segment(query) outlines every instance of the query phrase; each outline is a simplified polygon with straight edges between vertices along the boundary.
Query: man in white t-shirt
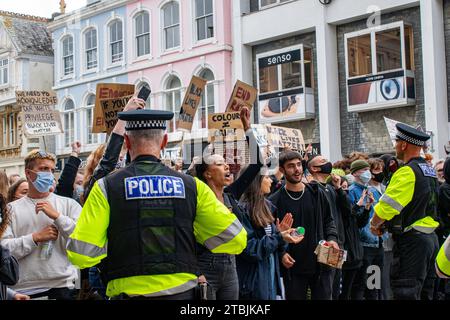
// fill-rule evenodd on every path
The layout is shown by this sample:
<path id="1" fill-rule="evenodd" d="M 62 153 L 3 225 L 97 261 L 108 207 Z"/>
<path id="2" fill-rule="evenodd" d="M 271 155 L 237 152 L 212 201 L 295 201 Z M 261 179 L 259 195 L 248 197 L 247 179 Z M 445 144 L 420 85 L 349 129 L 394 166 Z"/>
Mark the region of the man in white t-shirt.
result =
<path id="1" fill-rule="evenodd" d="M 78 276 L 75 268 L 69 261 L 66 254 L 66 242 L 72 232 L 81 211 L 81 206 L 73 199 L 59 196 L 52 193 L 54 178 L 53 174 L 56 162 L 54 155 L 38 150 L 34 150 L 28 154 L 25 160 L 25 172 L 29 185 L 28 195 L 9 204 L 11 222 L 1 240 L 1 245 L 9 249 L 11 253 L 19 262 L 19 282 L 12 288 L 19 293 L 29 295 L 33 298 L 49 297 L 47 299 L 66 300 L 75 299 L 75 282 Z"/>

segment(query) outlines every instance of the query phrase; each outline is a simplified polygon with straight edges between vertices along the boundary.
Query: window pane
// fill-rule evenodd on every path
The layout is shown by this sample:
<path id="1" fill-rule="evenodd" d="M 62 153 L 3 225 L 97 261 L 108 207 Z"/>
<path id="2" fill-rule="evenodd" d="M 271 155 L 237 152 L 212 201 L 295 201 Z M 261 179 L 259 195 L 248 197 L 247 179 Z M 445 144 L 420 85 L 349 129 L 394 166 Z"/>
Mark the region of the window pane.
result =
<path id="1" fill-rule="evenodd" d="M 74 109 L 74 105 L 73 101 L 69 99 L 69 100 L 66 101 L 64 108 L 65 111 Z"/>
<path id="2" fill-rule="evenodd" d="M 181 87 L 181 83 L 178 77 L 174 76 L 168 81 L 168 84 L 167 89 L 174 89 L 179 88 Z"/>
<path id="3" fill-rule="evenodd" d="M 205 0 L 205 15 L 210 14 L 214 13 L 213 12 L 213 5 L 212 0 Z"/>
<path id="4" fill-rule="evenodd" d="M 286 63 L 281 65 L 282 71 L 282 89 L 283 89 L 293 88 L 301 86 L 301 65 L 300 61 L 293 61 L 295 62 Z"/>
<path id="5" fill-rule="evenodd" d="M 412 27 L 410 26 L 406 26 L 404 27 L 405 39 L 405 48 L 406 68 L 408 70 L 413 70 L 415 69 L 414 64 L 414 57 L 413 40 L 413 36 Z"/>
<path id="6" fill-rule="evenodd" d="M 276 3 L 277 0 L 260 0 L 261 7 L 262 7 L 272 4 Z"/>
<path id="7" fill-rule="evenodd" d="M 206 18 L 201 18 L 197 20 L 197 36 L 198 40 L 202 40 L 206 38 Z"/>
<path id="8" fill-rule="evenodd" d="M 142 14 L 140 14 L 135 18 L 136 24 L 136 35 L 139 35 L 143 33 L 143 21 L 142 17 L 143 18 Z"/>
<path id="9" fill-rule="evenodd" d="M 117 41 L 117 33 L 116 29 L 117 30 L 116 26 L 117 26 L 116 22 L 115 22 L 110 25 L 110 42 L 114 42 Z"/>
<path id="10" fill-rule="evenodd" d="M 96 95 L 92 94 L 87 98 L 87 106 L 91 106 L 95 104 L 95 96 Z"/>
<path id="11" fill-rule="evenodd" d="M 149 15 L 148 13 L 144 13 L 144 19 L 143 24 L 144 28 L 144 32 L 150 32 L 150 28 Z"/>
<path id="12" fill-rule="evenodd" d="M 164 16 L 164 27 L 170 26 L 172 23 L 172 4 L 170 3 L 166 5 L 163 10 Z"/>
<path id="13" fill-rule="evenodd" d="M 214 37 L 214 30 L 213 17 L 212 15 L 207 17 L 207 37 L 209 38 Z"/>
<path id="14" fill-rule="evenodd" d="M 268 92 L 277 91 L 278 89 L 278 69 L 276 65 L 272 66 L 270 66 L 262 68 L 260 68 L 259 78 L 260 86 L 260 93 L 264 93 Z"/>
<path id="15" fill-rule="evenodd" d="M 173 16 L 173 24 L 178 24 L 180 20 L 179 15 L 179 6 L 177 2 L 173 2 L 172 14 Z"/>
<path id="16" fill-rule="evenodd" d="M 377 64 L 377 71 L 379 72 L 402 68 L 401 46 L 400 28 L 394 29 L 376 33 L 376 42 Z"/>
<path id="17" fill-rule="evenodd" d="M 169 28 L 167 29 L 165 29 L 165 38 L 166 46 L 165 44 L 166 49 L 169 49 L 174 47 L 173 33 L 173 29 Z"/>
<path id="18" fill-rule="evenodd" d="M 204 15 L 205 13 L 205 5 L 204 0 L 196 0 L 196 17 L 200 17 Z"/>
<path id="19" fill-rule="evenodd" d="M 122 40 L 123 39 L 122 28 L 122 22 L 119 21 L 117 24 L 117 28 L 118 40 Z"/>
<path id="20" fill-rule="evenodd" d="M 207 105 L 210 106 L 214 106 L 214 85 L 212 84 L 208 84 L 206 88 L 207 93 Z"/>
<path id="21" fill-rule="evenodd" d="M 179 25 L 175 27 L 174 28 L 174 47 L 178 47 L 180 44 L 180 30 Z"/>
<path id="22" fill-rule="evenodd" d="M 370 33 L 359 37 L 349 38 L 347 42 L 348 50 L 348 67 L 349 77 L 359 76 L 364 75 L 372 74 L 371 39 Z"/>
<path id="23" fill-rule="evenodd" d="M 87 143 L 90 144 L 93 142 L 92 139 L 92 135 L 91 131 L 92 127 L 92 108 L 88 108 L 90 109 L 86 109 L 86 113 L 87 129 L 86 133 L 87 139 Z"/>
<path id="24" fill-rule="evenodd" d="M 211 70 L 209 69 L 205 69 L 200 73 L 200 77 L 208 81 L 212 81 L 214 80 L 214 76 Z"/>
<path id="25" fill-rule="evenodd" d="M 313 88 L 313 74 L 312 55 L 312 50 L 308 48 L 304 48 L 304 58 L 305 78 L 305 87 Z"/>

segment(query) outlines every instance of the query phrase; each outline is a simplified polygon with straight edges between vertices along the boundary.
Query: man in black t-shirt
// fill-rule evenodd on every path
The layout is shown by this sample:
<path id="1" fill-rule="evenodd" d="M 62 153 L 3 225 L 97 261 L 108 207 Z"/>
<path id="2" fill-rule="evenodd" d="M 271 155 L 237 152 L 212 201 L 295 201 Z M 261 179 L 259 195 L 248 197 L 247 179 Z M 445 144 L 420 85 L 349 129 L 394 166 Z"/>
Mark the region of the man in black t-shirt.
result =
<path id="1" fill-rule="evenodd" d="M 283 274 L 287 300 L 306 300 L 308 288 L 311 288 L 312 300 L 331 300 L 332 292 L 331 268 L 318 263 L 314 251 L 320 240 L 327 240 L 330 245 L 338 250 L 337 237 L 337 232 L 330 206 L 324 191 L 315 184 L 306 184 L 302 183 L 303 170 L 301 156 L 298 152 L 287 151 L 280 154 L 279 167 L 285 178 L 286 184 L 269 198 L 276 207 L 276 218 L 282 219 L 288 213 L 292 214 L 294 227 L 303 226 L 305 230 L 305 239 L 297 245 L 289 245 L 287 253 L 282 256 Z"/>

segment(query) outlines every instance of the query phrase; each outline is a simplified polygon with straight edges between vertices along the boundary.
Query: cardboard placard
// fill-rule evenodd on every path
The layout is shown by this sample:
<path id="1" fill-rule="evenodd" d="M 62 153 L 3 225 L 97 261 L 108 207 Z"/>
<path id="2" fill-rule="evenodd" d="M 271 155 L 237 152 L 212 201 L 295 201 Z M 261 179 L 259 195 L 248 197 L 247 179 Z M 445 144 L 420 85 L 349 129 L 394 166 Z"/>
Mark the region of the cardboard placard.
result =
<path id="1" fill-rule="evenodd" d="M 258 124 L 253 124 L 251 127 L 256 137 L 258 145 L 261 147 L 265 147 L 269 146 L 275 148 L 282 148 L 289 147 L 291 150 L 301 152 L 305 149 L 305 145 L 303 137 L 301 130 L 297 129 L 282 127 L 268 125 Z"/>
<path id="2" fill-rule="evenodd" d="M 57 104 L 56 92 L 40 91 L 16 91 L 16 100 L 18 105 L 22 107 L 23 116 L 24 132 L 27 137 L 34 137 L 38 136 L 52 135 L 63 132 L 61 117 L 59 111 L 55 110 L 53 106 Z"/>
<path id="3" fill-rule="evenodd" d="M 191 133 L 193 123 L 197 109 L 199 104 L 206 85 L 207 81 L 199 77 L 193 76 L 191 80 L 188 88 L 185 94 L 182 105 L 181 105 L 179 117 L 177 123 L 177 130 L 185 130 Z"/>
<path id="4" fill-rule="evenodd" d="M 98 83 L 96 89 L 96 98 L 94 110 L 93 122 L 92 129 L 92 133 L 99 133 L 106 132 L 106 126 L 105 122 L 104 115 L 100 102 L 101 100 L 112 99 L 117 99 L 126 96 L 133 95 L 135 90 L 135 86 L 129 84 L 107 83 Z"/>
<path id="5" fill-rule="evenodd" d="M 227 105 L 226 112 L 236 112 L 241 110 L 243 106 L 247 106 L 251 110 L 256 99 L 257 95 L 257 89 L 241 81 L 237 80 L 233 90 L 233 92 Z"/>
<path id="6" fill-rule="evenodd" d="M 396 132 L 397 134 L 396 124 L 400 122 L 386 117 L 384 117 L 385 122 L 389 135 L 394 147 L 395 147 L 396 141 Z"/>
<path id="7" fill-rule="evenodd" d="M 216 113 L 208 115 L 208 142 L 220 141 L 218 142 L 227 141 L 234 141 L 245 140 L 245 133 L 243 129 L 243 125 L 240 118 L 240 112 L 229 112 L 225 113 Z"/>
<path id="8" fill-rule="evenodd" d="M 105 124 L 106 132 L 108 135 L 112 132 L 118 120 L 117 113 L 122 111 L 132 96 L 131 94 L 127 96 L 116 99 L 112 99 L 100 100 L 101 107 L 103 111 L 103 116 Z"/>

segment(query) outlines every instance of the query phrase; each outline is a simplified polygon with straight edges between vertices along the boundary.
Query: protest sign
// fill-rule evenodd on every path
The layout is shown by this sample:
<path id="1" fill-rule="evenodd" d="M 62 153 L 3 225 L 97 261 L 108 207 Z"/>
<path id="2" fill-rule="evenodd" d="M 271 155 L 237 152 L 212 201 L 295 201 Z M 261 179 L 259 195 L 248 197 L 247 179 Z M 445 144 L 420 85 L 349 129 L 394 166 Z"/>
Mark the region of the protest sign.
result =
<path id="1" fill-rule="evenodd" d="M 207 81 L 201 78 L 193 76 L 184 97 L 183 102 L 180 109 L 180 113 L 177 124 L 177 129 L 180 130 L 191 131 L 196 112 L 202 96 Z"/>
<path id="2" fill-rule="evenodd" d="M 243 125 L 241 121 L 239 112 L 230 112 L 228 113 L 216 113 L 208 115 L 208 141 L 212 142 L 217 141 L 232 141 L 245 140 L 245 133 L 243 129 Z"/>
<path id="3" fill-rule="evenodd" d="M 226 112 L 234 112 L 241 111 L 242 107 L 247 106 L 251 110 L 256 99 L 257 95 L 257 89 L 241 81 L 237 80 L 233 90 L 233 92 L 227 105 Z"/>
<path id="4" fill-rule="evenodd" d="M 103 112 L 100 101 L 108 99 L 117 99 L 126 96 L 133 95 L 135 90 L 135 86 L 129 84 L 107 83 L 98 83 L 96 89 L 96 99 L 95 103 L 92 129 L 92 133 L 99 133 L 106 132 L 106 126 Z"/>
<path id="5" fill-rule="evenodd" d="M 396 143 L 396 132 L 397 134 L 396 124 L 400 122 L 386 117 L 384 117 L 385 123 L 391 140 L 393 144 L 394 147 Z"/>
<path id="6" fill-rule="evenodd" d="M 55 92 L 41 91 L 16 91 L 16 100 L 18 105 L 22 107 L 24 130 L 25 135 L 28 137 L 51 135 L 63 132 L 60 114 L 54 107 L 57 103 L 57 98 Z"/>
<path id="7" fill-rule="evenodd" d="M 130 95 L 116 99 L 112 99 L 100 100 L 101 107 L 103 111 L 103 116 L 107 135 L 111 133 L 118 120 L 117 113 L 122 111 L 132 96 Z"/>
<path id="8" fill-rule="evenodd" d="M 283 148 L 287 147 L 291 150 L 301 152 L 305 149 L 303 136 L 300 130 L 297 129 L 259 124 L 254 124 L 251 126 L 256 138 L 257 142 L 260 147 L 264 147 L 269 146 L 276 148 Z"/>

